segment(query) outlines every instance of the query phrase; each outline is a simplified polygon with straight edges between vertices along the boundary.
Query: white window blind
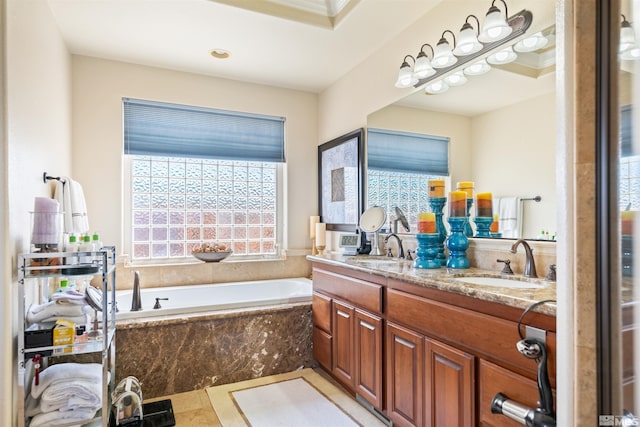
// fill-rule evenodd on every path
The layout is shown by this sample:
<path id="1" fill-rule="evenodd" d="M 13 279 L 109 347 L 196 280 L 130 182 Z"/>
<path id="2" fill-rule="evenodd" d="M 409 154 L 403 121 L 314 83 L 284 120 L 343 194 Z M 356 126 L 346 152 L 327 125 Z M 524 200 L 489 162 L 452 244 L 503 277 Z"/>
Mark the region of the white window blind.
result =
<path id="1" fill-rule="evenodd" d="M 161 102 L 124 98 L 124 146 L 125 154 L 173 157 L 272 162 L 285 163 L 284 146 L 284 118 Z"/>

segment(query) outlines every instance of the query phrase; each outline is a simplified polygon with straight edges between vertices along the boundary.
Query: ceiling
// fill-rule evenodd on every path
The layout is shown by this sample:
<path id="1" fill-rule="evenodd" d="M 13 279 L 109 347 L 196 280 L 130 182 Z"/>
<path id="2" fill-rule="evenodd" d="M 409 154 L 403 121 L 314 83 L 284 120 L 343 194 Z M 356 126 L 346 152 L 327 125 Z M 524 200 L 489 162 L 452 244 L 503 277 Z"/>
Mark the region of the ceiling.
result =
<path id="1" fill-rule="evenodd" d="M 47 0 L 67 46 L 71 53 L 207 75 L 242 81 L 320 93 L 443 0 Z M 211 49 L 223 49 L 232 53 L 228 59 L 215 59 L 210 54 Z"/>

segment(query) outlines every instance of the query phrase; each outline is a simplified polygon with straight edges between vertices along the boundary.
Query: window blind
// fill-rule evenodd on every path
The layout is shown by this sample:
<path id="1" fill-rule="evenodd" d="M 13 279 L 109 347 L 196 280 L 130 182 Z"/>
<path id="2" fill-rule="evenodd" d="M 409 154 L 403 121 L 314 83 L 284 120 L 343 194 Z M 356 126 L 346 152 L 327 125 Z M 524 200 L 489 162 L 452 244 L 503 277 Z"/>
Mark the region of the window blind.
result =
<path id="1" fill-rule="evenodd" d="M 124 154 L 139 155 L 250 161 L 273 162 L 284 162 L 284 118 L 160 102 L 123 98 L 124 122 Z"/>
<path id="2" fill-rule="evenodd" d="M 446 177 L 449 173 L 448 164 L 448 152 L 449 138 L 412 133 L 369 128 L 367 132 L 367 151 L 368 169 L 437 175 Z"/>

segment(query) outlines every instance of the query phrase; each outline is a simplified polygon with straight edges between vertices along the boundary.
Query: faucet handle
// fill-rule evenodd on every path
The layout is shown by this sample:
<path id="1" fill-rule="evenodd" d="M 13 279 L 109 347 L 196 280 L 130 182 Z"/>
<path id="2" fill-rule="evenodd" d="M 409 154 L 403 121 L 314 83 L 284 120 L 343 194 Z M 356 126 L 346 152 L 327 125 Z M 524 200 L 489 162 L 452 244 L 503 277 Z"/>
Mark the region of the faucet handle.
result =
<path id="1" fill-rule="evenodd" d="M 508 259 L 503 259 L 505 260 L 499 259 L 497 259 L 497 262 L 501 262 L 504 263 L 504 266 L 501 272 L 501 274 L 504 274 L 513 275 L 514 273 L 511 268 L 510 266 L 510 262 L 512 262 Z"/>
<path id="2" fill-rule="evenodd" d="M 387 252 L 386 256 L 389 257 L 393 257 L 392 250 L 393 249 L 389 246 L 387 246 Z"/>
<path id="3" fill-rule="evenodd" d="M 413 260 L 412 253 L 415 253 L 415 250 L 407 249 L 405 259 L 408 260 Z"/>
<path id="4" fill-rule="evenodd" d="M 549 271 L 546 277 L 545 278 L 546 281 L 556 281 L 556 264 L 551 264 L 549 267 Z"/>

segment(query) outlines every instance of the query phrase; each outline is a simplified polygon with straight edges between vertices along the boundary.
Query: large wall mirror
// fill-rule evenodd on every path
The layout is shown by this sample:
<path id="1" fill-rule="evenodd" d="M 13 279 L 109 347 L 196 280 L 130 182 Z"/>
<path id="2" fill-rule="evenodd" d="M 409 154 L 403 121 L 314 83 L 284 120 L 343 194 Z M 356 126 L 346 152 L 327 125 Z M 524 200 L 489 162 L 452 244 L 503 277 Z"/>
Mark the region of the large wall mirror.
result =
<path id="1" fill-rule="evenodd" d="M 514 197 L 529 199 L 540 195 L 540 201 L 524 200 L 520 202 L 522 223 L 521 237 L 536 240 L 544 229 L 552 236 L 556 230 L 556 119 L 555 58 L 555 29 L 552 14 L 547 22 L 537 22 L 534 12 L 534 22 L 548 38 L 548 45 L 530 53 L 519 53 L 516 61 L 503 65 L 494 65 L 488 73 L 480 76 L 469 76 L 466 85 L 451 88 L 445 93 L 434 95 L 425 94 L 424 88 L 417 89 L 410 95 L 369 115 L 367 123 L 368 128 L 384 129 L 449 138 L 449 175 L 446 191 L 454 189 L 458 181 L 474 181 L 476 192 L 491 192 L 495 198 Z"/>

